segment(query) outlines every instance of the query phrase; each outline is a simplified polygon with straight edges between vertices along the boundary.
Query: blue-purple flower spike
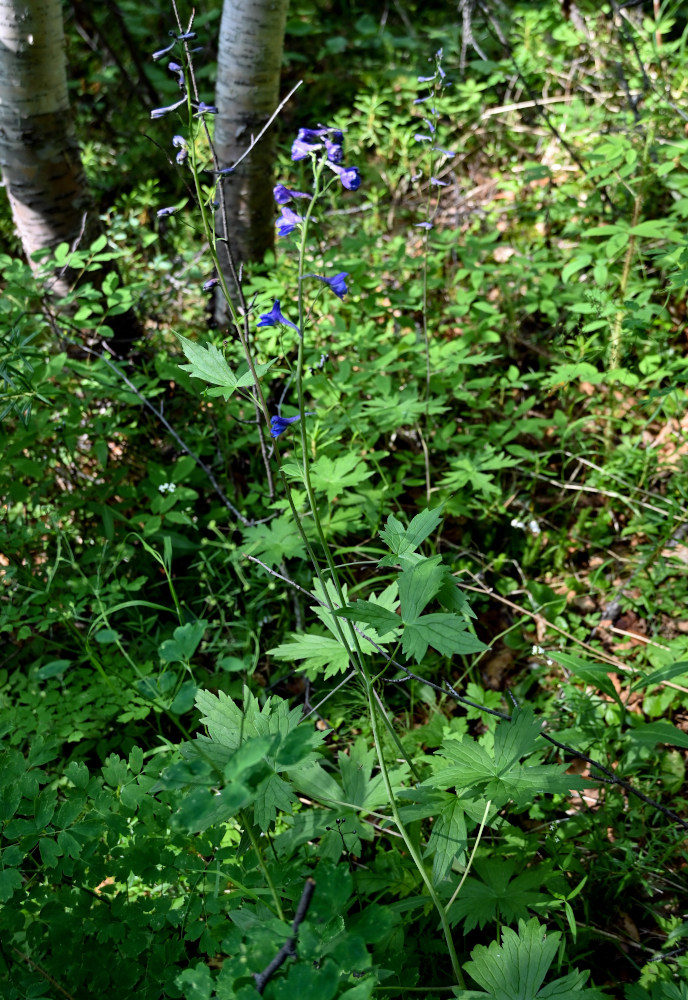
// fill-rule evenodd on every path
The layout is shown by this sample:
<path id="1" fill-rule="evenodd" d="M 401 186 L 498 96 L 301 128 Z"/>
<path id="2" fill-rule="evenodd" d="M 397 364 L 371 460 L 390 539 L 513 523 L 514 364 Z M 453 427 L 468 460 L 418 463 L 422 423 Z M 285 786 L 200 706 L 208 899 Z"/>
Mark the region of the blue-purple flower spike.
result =
<path id="1" fill-rule="evenodd" d="M 274 326 L 279 324 L 291 327 L 300 335 L 299 327 L 284 317 L 281 311 L 279 300 L 276 300 L 272 309 L 268 312 L 260 315 L 257 327 L 263 327 Z"/>
<path id="2" fill-rule="evenodd" d="M 297 191 L 292 189 L 288 189 L 284 184 L 277 184 L 273 189 L 273 194 L 275 202 L 281 206 L 294 198 L 311 198 L 309 194 Z"/>
<path id="3" fill-rule="evenodd" d="M 303 221 L 301 216 L 294 212 L 286 206 L 283 206 L 281 215 L 276 221 L 278 235 L 283 236 L 287 235 L 293 231 L 299 223 Z"/>
<path id="4" fill-rule="evenodd" d="M 300 415 L 295 415 L 297 416 L 286 418 L 288 417 L 274 416 L 271 419 L 270 434 L 273 439 L 277 439 L 287 428 L 290 425 L 300 420 Z"/>
<path id="5" fill-rule="evenodd" d="M 319 275 L 308 275 L 308 276 L 317 278 L 319 280 L 328 285 L 335 295 L 341 299 L 347 294 L 348 290 L 345 280 L 348 276 L 350 272 L 340 272 L 331 278 L 327 278 Z"/>

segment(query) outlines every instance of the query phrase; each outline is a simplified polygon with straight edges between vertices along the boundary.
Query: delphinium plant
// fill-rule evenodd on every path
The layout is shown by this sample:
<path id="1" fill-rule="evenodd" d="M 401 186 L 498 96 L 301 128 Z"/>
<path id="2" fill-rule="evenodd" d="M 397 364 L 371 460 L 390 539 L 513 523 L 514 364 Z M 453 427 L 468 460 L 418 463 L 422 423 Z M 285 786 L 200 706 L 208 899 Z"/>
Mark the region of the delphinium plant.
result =
<path id="1" fill-rule="evenodd" d="M 472 863 L 467 855 L 468 837 L 492 824 L 511 799 L 522 803 L 538 789 L 563 794 L 578 781 L 563 774 L 559 764 L 522 765 L 519 761 L 539 752 L 540 724 L 527 709 L 502 717 L 489 750 L 467 735 L 443 744 L 441 752 L 419 768 L 400 740 L 383 696 L 383 681 L 420 679 L 410 665 L 421 667 L 431 649 L 443 657 L 479 653 L 487 647 L 474 635 L 471 608 L 440 555 L 426 556 L 419 549 L 441 524 L 441 509 L 425 509 L 407 525 L 391 514 L 380 537 L 390 552 L 379 563 L 385 575 L 366 588 L 369 598 L 350 601 L 339 554 L 323 527 L 324 505 L 313 469 L 318 442 L 311 429 L 327 419 L 326 406 L 308 393 L 305 377 L 307 358 L 320 352 L 312 290 L 316 281 L 335 303 L 348 295 L 349 272 L 312 273 L 312 233 L 322 207 L 337 191 L 356 192 L 363 183 L 359 167 L 345 163 L 343 130 L 328 123 L 299 128 L 291 148 L 291 161 L 307 165 L 309 191 L 297 190 L 286 176 L 274 189 L 279 240 L 294 239 L 298 265 L 293 292 L 282 293 L 269 309 L 247 303 L 229 243 L 229 269 L 221 269 L 213 213 L 225 211 L 221 180 L 236 167 L 216 162 L 207 118 L 216 111 L 198 98 L 190 48 L 193 33 L 180 30 L 169 50 L 179 52 L 170 64 L 185 94 L 179 102 L 153 113 L 156 118 L 185 111 L 187 134 L 172 138 L 178 164 L 188 171 L 214 270 L 205 287 L 222 289 L 230 316 L 229 333 L 239 341 L 245 364 L 234 371 L 222 349 L 179 338 L 188 363 L 182 368 L 207 385 L 204 394 L 226 400 L 239 397 L 254 411 L 268 483 L 274 469 L 311 566 L 314 587 L 306 589 L 266 564 L 262 568 L 307 597 L 331 636 L 317 639 L 321 660 L 310 659 L 312 675 L 349 671 L 345 681 L 358 686 L 364 697 L 379 777 L 373 781 L 367 752 L 364 781 L 377 785 L 378 815 L 411 863 L 420 894 L 432 906 L 442 934 L 452 983 L 466 989 L 449 916 Z M 297 792 L 330 813 L 354 795 L 340 791 L 312 751 L 323 743 L 294 709 L 284 730 L 286 708 L 270 697 L 261 710 L 247 691 L 242 706 L 203 691 L 196 698 L 208 734 L 181 748 L 183 762 L 162 773 L 161 788 L 184 787 L 194 767 L 193 790 L 177 821 L 192 830 L 229 822 L 238 824 L 259 861 L 277 916 L 284 920 L 283 895 L 294 898 L 294 888 L 280 888 L 259 840 L 274 829 L 277 808 L 288 812 Z M 296 937 L 317 934 L 307 921 L 310 903 L 326 890 L 327 877 L 316 865 L 314 889 L 304 888 L 287 949 L 281 949 L 269 977 L 256 972 L 255 981 L 260 993 L 288 956 L 296 954 Z M 543 949 L 542 927 L 533 920 L 509 944 L 514 964 L 535 942 Z M 283 357 L 261 362 L 260 331 L 277 327 L 285 345 Z M 351 996 L 368 996 L 374 980 L 355 986 L 355 971 L 333 953 L 339 967 L 337 991 L 351 986 Z M 426 119 L 432 164 L 451 155 L 433 143 L 438 114 L 434 106 Z M 302 975 L 313 991 L 322 986 L 322 973 L 296 965 L 288 972 L 288 983 Z M 424 336 L 427 405 L 430 391 L 430 356 L 426 298 Z M 436 816 L 430 839 L 421 839 L 411 822 Z M 438 52 L 432 81 L 434 91 L 442 91 L 444 74 Z M 484 983 L 484 957 L 474 957 L 473 978 Z M 300 939 L 298 955 L 311 958 L 317 953 Z M 429 231 L 436 208 L 430 205 L 422 227 Z M 209 169 L 215 181 L 205 188 L 200 177 Z M 454 861 L 462 862 L 463 879 L 453 874 Z M 583 980 L 577 974 L 571 988 L 580 992 Z M 283 413 L 290 392 L 293 413 Z M 365 822 L 366 807 L 360 803 L 359 822 Z M 444 184 L 430 172 L 433 188 Z M 317 638 L 306 632 L 297 643 Z M 269 651 L 279 658 L 285 646 Z M 278 975 L 274 995 L 282 995 Z M 338 826 L 343 849 L 347 841 Z"/>

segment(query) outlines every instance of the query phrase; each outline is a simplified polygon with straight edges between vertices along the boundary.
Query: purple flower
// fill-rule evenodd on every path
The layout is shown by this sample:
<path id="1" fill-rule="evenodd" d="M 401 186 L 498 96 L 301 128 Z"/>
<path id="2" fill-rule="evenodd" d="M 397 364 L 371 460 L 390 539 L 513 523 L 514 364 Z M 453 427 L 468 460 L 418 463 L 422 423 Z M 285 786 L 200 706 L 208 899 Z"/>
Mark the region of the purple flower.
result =
<path id="1" fill-rule="evenodd" d="M 448 182 L 442 181 L 434 177 L 430 177 L 430 184 L 436 186 L 442 187 L 443 186 L 448 186 Z"/>
<path id="2" fill-rule="evenodd" d="M 293 231 L 299 223 L 303 221 L 302 217 L 287 207 L 283 205 L 281 214 L 276 221 L 278 235 L 282 236 L 287 235 Z"/>
<path id="3" fill-rule="evenodd" d="M 300 335 L 299 327 L 284 317 L 281 311 L 279 300 L 276 300 L 272 309 L 268 312 L 260 315 L 257 327 L 265 327 L 274 326 L 279 324 L 291 327 Z"/>
<path id="4" fill-rule="evenodd" d="M 433 223 L 425 221 L 414 225 L 415 228 L 422 228 L 428 230 L 434 229 Z"/>
<path id="5" fill-rule="evenodd" d="M 216 277 L 214 277 L 209 279 L 203 284 L 202 289 L 203 291 L 207 291 L 213 288 L 219 283 L 219 279 Z"/>
<path id="6" fill-rule="evenodd" d="M 275 202 L 279 205 L 284 205 L 293 198 L 310 198 L 309 194 L 289 189 L 282 184 L 277 184 L 273 189 L 273 194 Z"/>
<path id="7" fill-rule="evenodd" d="M 181 105 L 186 102 L 186 97 L 182 97 L 180 100 L 170 106 L 154 109 L 150 112 L 151 119 L 157 119 L 177 109 Z"/>
<path id="8" fill-rule="evenodd" d="M 300 420 L 301 415 L 299 414 L 293 417 L 272 416 L 271 420 L 271 427 L 270 432 L 273 439 L 277 439 L 287 428 L 290 425 Z M 314 411 L 309 411 L 304 414 L 304 416 L 314 415 Z"/>
<path id="9" fill-rule="evenodd" d="M 325 139 L 325 145 L 329 161 L 336 163 L 340 163 L 343 158 L 343 149 L 341 144 L 332 141 L 328 139 Z"/>
<path id="10" fill-rule="evenodd" d="M 197 32 L 190 31 L 175 36 L 178 41 L 184 41 L 193 40 L 197 38 Z"/>
<path id="11" fill-rule="evenodd" d="M 193 117 L 197 117 L 205 113 L 214 115 L 218 113 L 217 107 L 207 104 L 202 101 L 197 104 L 197 112 Z"/>
<path id="12" fill-rule="evenodd" d="M 157 217 L 160 218 L 168 217 L 174 214 L 178 209 L 177 207 L 171 206 L 169 207 L 165 207 L 157 211 Z"/>
<path id="13" fill-rule="evenodd" d="M 348 290 L 345 280 L 348 276 L 350 272 L 340 272 L 331 278 L 327 278 L 319 275 L 306 275 L 309 277 L 314 277 L 328 285 L 333 292 L 341 299 L 347 294 Z"/>
<path id="14" fill-rule="evenodd" d="M 152 54 L 152 58 L 155 62 L 161 58 L 173 49 L 176 43 L 176 39 L 174 39 L 168 46 L 162 49 L 157 51 Z"/>
<path id="15" fill-rule="evenodd" d="M 357 190 L 361 183 L 358 167 L 344 168 L 330 162 L 327 162 L 331 169 L 338 174 L 342 184 L 345 189 L 353 191 Z"/>
<path id="16" fill-rule="evenodd" d="M 419 133 L 414 134 L 414 140 L 418 142 L 432 142 L 432 136 Z"/>
<path id="17" fill-rule="evenodd" d="M 272 416 L 271 420 L 270 433 L 272 438 L 276 439 L 286 430 L 288 426 L 300 420 L 300 414 L 293 417 Z"/>
<path id="18" fill-rule="evenodd" d="M 321 147 L 321 143 L 314 144 L 310 144 L 297 138 L 293 143 L 291 153 L 291 159 L 294 161 L 298 161 L 307 157 L 312 152 L 318 151 Z"/>
<path id="19" fill-rule="evenodd" d="M 297 133 L 297 141 L 305 142 L 306 143 L 317 142 L 319 139 L 328 134 L 329 129 L 322 127 L 315 129 L 300 128 Z"/>

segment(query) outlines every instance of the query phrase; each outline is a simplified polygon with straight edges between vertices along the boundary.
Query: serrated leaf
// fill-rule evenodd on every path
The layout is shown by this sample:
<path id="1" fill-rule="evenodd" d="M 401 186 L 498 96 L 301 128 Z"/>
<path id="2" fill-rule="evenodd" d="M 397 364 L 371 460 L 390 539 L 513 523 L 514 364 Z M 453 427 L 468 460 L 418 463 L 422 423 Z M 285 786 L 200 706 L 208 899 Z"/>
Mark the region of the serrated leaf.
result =
<path id="1" fill-rule="evenodd" d="M 216 387 L 207 391 L 209 396 L 222 396 L 226 399 L 238 388 L 252 385 L 254 380 L 250 370 L 238 377 L 233 373 L 220 349 L 213 344 L 199 345 L 180 335 L 177 335 L 184 353 L 191 364 L 178 366 L 181 370 L 189 372 L 190 376 L 204 381 Z M 257 376 L 261 377 L 275 363 L 274 359 L 270 363 L 255 365 Z"/>
<path id="2" fill-rule="evenodd" d="M 467 843 L 467 832 L 464 809 L 460 801 L 454 797 L 442 810 L 435 820 L 428 843 L 425 856 L 433 856 L 432 880 L 436 886 L 443 880 L 456 857 L 461 864 L 465 859 L 465 854 Z"/>
<path id="3" fill-rule="evenodd" d="M 414 623 L 427 605 L 437 594 L 441 588 L 446 578 L 446 568 L 441 565 L 441 556 L 436 556 L 424 560 L 411 568 L 403 571 L 399 577 L 398 582 L 401 607 L 401 616 L 404 622 Z"/>
<path id="4" fill-rule="evenodd" d="M 402 625 L 400 617 L 396 614 L 372 602 L 358 599 L 354 604 L 335 612 L 336 616 L 360 623 L 364 623 L 373 627 L 379 636 L 383 637 Z"/>
<path id="5" fill-rule="evenodd" d="M 325 668 L 324 679 L 346 670 L 349 665 L 349 653 L 339 640 L 329 636 L 323 636 L 310 633 L 304 635 L 300 634 L 293 635 L 291 641 L 284 643 L 267 651 L 278 659 L 289 661 L 303 661 L 302 669 L 309 673 L 314 674 Z"/>
<path id="6" fill-rule="evenodd" d="M 518 933 L 509 927 L 502 930 L 502 944 L 494 940 L 489 946 L 479 945 L 471 951 L 471 960 L 463 967 L 486 992 L 455 990 L 455 995 L 460 998 L 489 998 L 493 1000 L 561 1000 L 574 994 L 584 1000 L 602 1000 L 603 995 L 599 990 L 583 988 L 588 974 L 575 972 L 559 979 L 540 989 L 559 947 L 561 934 L 557 932 L 548 933 L 535 917 L 529 921 L 519 920 Z"/>
<path id="7" fill-rule="evenodd" d="M 442 505 L 432 510 L 427 508 L 415 515 L 407 528 L 394 516 L 390 515 L 387 520 L 386 527 L 380 532 L 380 536 L 386 543 L 394 554 L 404 555 L 414 551 L 440 524 L 442 517 Z"/>
<path id="8" fill-rule="evenodd" d="M 496 858 L 475 860 L 474 871 L 478 877 L 471 877 L 466 880 L 457 899 L 449 911 L 449 920 L 453 926 L 461 921 L 465 934 L 477 927 L 483 928 L 488 924 L 499 920 L 510 923 L 531 917 L 526 907 L 547 903 L 550 898 L 547 894 L 538 891 L 546 874 L 538 867 L 515 876 L 516 861 Z"/>
<path id="9" fill-rule="evenodd" d="M 311 466 L 311 477 L 314 488 L 325 492 L 329 504 L 346 490 L 370 478 L 372 471 L 367 471 L 365 466 L 357 455 L 352 453 L 348 453 L 337 457 L 333 460 L 324 455 L 319 457 Z"/>
<path id="10" fill-rule="evenodd" d="M 414 622 L 405 625 L 402 640 L 402 647 L 405 655 L 421 662 L 425 655 L 429 645 L 445 656 L 483 652 L 488 647 L 467 630 L 465 622 L 456 615 L 440 612 L 422 616 Z"/>

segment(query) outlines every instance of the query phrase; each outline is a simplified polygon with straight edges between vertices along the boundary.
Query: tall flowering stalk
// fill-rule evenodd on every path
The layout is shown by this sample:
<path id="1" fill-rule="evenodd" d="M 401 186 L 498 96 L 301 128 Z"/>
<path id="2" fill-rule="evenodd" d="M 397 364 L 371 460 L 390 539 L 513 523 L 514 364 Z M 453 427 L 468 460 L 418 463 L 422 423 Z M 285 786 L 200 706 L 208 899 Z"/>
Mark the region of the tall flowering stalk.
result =
<path id="1" fill-rule="evenodd" d="M 441 165 L 449 158 L 453 157 L 454 153 L 437 145 L 437 133 L 440 117 L 438 105 L 445 87 L 449 85 L 442 64 L 443 50 L 439 49 L 434 56 L 434 71 L 432 75 L 418 77 L 418 82 L 429 87 L 430 93 L 417 99 L 414 104 L 421 106 L 424 112 L 423 123 L 424 131 L 415 134 L 414 139 L 426 147 L 427 155 L 427 166 L 413 177 L 414 181 L 424 179 L 426 183 L 425 219 L 415 225 L 423 231 L 423 260 L 421 276 L 422 286 L 422 328 L 425 354 L 426 376 L 425 399 L 425 422 L 426 434 L 429 423 L 429 412 L 431 372 L 428 321 L 428 266 L 429 236 L 434 226 L 434 220 L 439 210 L 442 188 L 448 184 L 437 176 Z M 430 502 L 431 491 L 429 455 L 425 439 L 421 436 L 425 458 L 427 500 Z"/>
<path id="2" fill-rule="evenodd" d="M 339 184 L 347 191 L 356 191 L 362 183 L 358 167 L 344 165 L 343 132 L 327 126 L 300 129 L 292 145 L 292 161 L 310 160 L 312 171 L 312 190 L 308 193 L 297 191 L 280 182 L 273 191 L 280 213 L 276 221 L 278 237 L 287 238 L 296 233 L 299 264 L 295 302 L 282 299 L 273 302 L 272 308 L 259 315 L 256 327 L 279 326 L 296 337 L 297 357 L 294 374 L 298 413 L 291 417 L 269 413 L 252 349 L 247 308 L 230 250 L 230 270 L 244 315 L 238 315 L 218 259 L 216 229 L 212 212 L 224 209 L 221 184 L 217 185 L 220 203 L 204 198 L 199 179 L 201 166 L 195 144 L 199 130 L 204 133 L 213 157 L 216 176 L 233 167 L 220 167 L 213 152 L 206 117 L 217 110 L 199 101 L 188 43 L 192 33 L 180 30 L 170 47 L 157 55 L 166 55 L 175 45 L 183 47 L 184 67 L 174 62 L 169 67 L 177 76 L 186 98 L 153 112 L 155 119 L 176 113 L 185 102 L 191 135 L 187 143 L 181 135 L 172 139 L 178 164 L 190 169 L 203 227 L 217 275 L 205 285 L 221 287 L 251 373 L 254 403 L 272 439 L 275 458 L 294 520 L 312 563 L 337 634 L 355 666 L 366 696 L 378 762 L 395 824 L 439 914 L 457 984 L 464 984 L 446 913 L 416 845 L 407 832 L 398 809 L 382 747 L 380 720 L 385 724 L 398 745 L 398 739 L 375 688 L 375 679 L 367 665 L 354 624 L 333 614 L 346 603 L 330 546 L 324 533 L 311 476 L 308 419 L 313 414 L 305 409 L 304 366 L 307 325 L 306 298 L 309 278 L 315 279 L 341 299 L 348 293 L 348 272 L 340 272 L 330 277 L 305 272 L 309 230 L 317 204 L 327 190 Z M 303 473 L 303 480 L 318 540 L 327 569 L 323 569 L 307 535 L 282 464 L 278 440 L 293 427 L 299 434 Z M 160 209 L 160 215 L 170 214 L 174 209 Z M 335 591 L 333 600 L 327 578 Z M 297 203 L 299 211 L 289 206 Z M 226 218 L 222 231 L 227 232 Z"/>

